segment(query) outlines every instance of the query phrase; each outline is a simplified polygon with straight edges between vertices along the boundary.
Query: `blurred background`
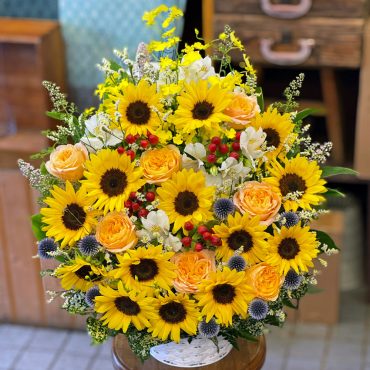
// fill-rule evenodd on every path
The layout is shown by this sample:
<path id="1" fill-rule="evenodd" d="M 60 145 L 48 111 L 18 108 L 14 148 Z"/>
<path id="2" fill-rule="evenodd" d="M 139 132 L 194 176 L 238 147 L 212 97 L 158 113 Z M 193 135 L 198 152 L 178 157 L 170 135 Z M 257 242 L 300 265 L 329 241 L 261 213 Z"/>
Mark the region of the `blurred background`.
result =
<path id="1" fill-rule="evenodd" d="M 359 177 L 331 177 L 329 186 L 347 193 L 346 199 L 335 199 L 329 203 L 333 211 L 318 221 L 316 227 L 331 234 L 341 249 L 341 254 L 327 258 L 329 265 L 318 278 L 322 291 L 304 298 L 298 312 L 289 312 L 287 328 L 267 334 L 268 348 L 264 369 L 279 370 L 321 369 L 370 370 L 370 308 L 369 304 L 370 262 L 370 29 L 367 0 L 153 0 L 149 2 L 142 0 L 0 0 L 0 370 L 54 370 L 68 366 L 75 370 L 88 369 L 104 370 L 112 368 L 108 344 L 98 349 L 90 347 L 88 337 L 78 330 L 84 328 L 84 322 L 64 313 L 57 302 L 47 305 L 45 291 L 57 289 L 54 281 L 39 278 L 40 261 L 31 257 L 36 254 L 36 244 L 31 232 L 29 215 L 37 212 L 36 197 L 17 168 L 16 161 L 40 150 L 48 144 L 39 132 L 56 124 L 43 114 L 49 107 L 48 97 L 41 84 L 44 79 L 56 82 L 81 109 L 96 104 L 93 94 L 95 85 L 104 79 L 95 65 L 104 57 L 113 57 L 112 50 L 126 47 L 135 54 L 137 44 L 157 36 L 154 30 L 145 27 L 141 20 L 143 12 L 160 4 L 176 5 L 185 10 L 184 23 L 178 28 L 185 44 L 195 41 L 194 28 L 198 28 L 206 41 L 218 35 L 228 23 L 241 39 L 259 74 L 259 83 L 263 88 L 266 102 L 281 99 L 284 88 L 302 71 L 306 76 L 300 99 L 301 108 L 312 107 L 317 110 L 309 120 L 313 139 L 320 142 L 332 141 L 334 145 L 330 164 L 351 167 L 359 171 Z M 236 67 L 240 61 L 235 57 L 233 63 Z"/>

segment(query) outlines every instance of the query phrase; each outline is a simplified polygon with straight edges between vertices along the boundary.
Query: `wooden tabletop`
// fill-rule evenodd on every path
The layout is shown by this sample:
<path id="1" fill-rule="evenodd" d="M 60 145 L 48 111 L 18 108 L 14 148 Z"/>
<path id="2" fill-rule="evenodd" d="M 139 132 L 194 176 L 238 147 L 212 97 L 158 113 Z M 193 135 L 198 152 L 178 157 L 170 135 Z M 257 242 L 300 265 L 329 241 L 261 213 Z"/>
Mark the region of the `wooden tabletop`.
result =
<path id="1" fill-rule="evenodd" d="M 262 367 L 265 360 L 266 348 L 265 338 L 262 336 L 258 342 L 253 342 L 242 340 L 238 342 L 240 350 L 239 351 L 234 349 L 225 357 L 221 360 L 211 365 L 193 368 L 195 370 L 260 370 Z M 143 363 L 135 356 L 129 347 L 126 337 L 123 335 L 119 335 L 114 338 L 112 352 L 113 363 L 114 369 L 119 370 L 185 370 L 185 368 L 175 367 L 163 364 L 151 357 L 151 358 Z"/>

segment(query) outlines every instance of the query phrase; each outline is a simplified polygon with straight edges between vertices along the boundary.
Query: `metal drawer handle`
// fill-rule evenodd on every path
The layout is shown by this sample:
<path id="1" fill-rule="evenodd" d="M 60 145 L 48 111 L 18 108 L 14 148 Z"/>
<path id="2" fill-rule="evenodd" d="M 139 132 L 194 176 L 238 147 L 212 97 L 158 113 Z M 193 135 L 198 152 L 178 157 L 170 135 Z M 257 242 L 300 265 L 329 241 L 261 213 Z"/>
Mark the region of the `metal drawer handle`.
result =
<path id="1" fill-rule="evenodd" d="M 310 9 L 312 5 L 312 0 L 301 0 L 299 4 L 275 4 L 271 3 L 271 0 L 261 0 L 261 7 L 264 13 L 270 16 L 279 18 L 290 19 L 298 18 L 307 14 Z"/>
<path id="2" fill-rule="evenodd" d="M 274 51 L 273 49 L 275 42 L 273 39 L 260 39 L 260 49 L 261 53 L 265 60 L 273 64 L 285 66 L 290 65 L 296 65 L 304 63 L 310 56 L 315 42 L 313 39 L 299 39 L 297 42 L 300 47 L 298 51 L 291 52 L 289 51 Z"/>

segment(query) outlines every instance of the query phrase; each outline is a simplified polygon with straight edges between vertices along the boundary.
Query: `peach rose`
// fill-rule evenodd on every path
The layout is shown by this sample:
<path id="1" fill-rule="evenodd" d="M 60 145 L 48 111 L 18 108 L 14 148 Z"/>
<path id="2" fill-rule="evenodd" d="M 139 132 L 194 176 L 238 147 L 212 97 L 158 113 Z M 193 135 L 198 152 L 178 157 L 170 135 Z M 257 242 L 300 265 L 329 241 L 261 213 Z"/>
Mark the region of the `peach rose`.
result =
<path id="1" fill-rule="evenodd" d="M 179 150 L 173 145 L 169 145 L 162 148 L 157 149 L 149 150 L 143 153 L 140 160 L 141 167 L 143 168 L 143 174 L 146 179 L 148 183 L 159 183 L 163 182 L 167 180 L 171 177 L 173 173 L 179 171 L 181 162 L 181 158 Z"/>
<path id="2" fill-rule="evenodd" d="M 210 272 L 215 271 L 216 269 L 214 251 L 203 250 L 199 252 L 192 251 L 181 253 L 177 253 L 171 260 L 177 267 L 177 277 L 173 283 L 176 290 L 182 293 L 196 293 L 198 290 L 198 286 L 200 282 L 207 278 Z"/>
<path id="3" fill-rule="evenodd" d="M 113 253 L 117 253 L 131 248 L 136 245 L 138 239 L 136 235 L 135 228 L 131 221 L 126 214 L 119 212 L 110 212 L 102 219 L 99 222 L 96 229 L 96 237 L 97 241 L 105 247 L 109 251 Z"/>
<path id="4" fill-rule="evenodd" d="M 281 287 L 284 281 L 284 276 L 279 274 L 277 269 L 264 262 L 251 266 L 246 272 L 246 278 L 247 282 L 252 288 L 256 297 L 263 299 L 267 301 L 275 301 L 278 297 Z"/>
<path id="5" fill-rule="evenodd" d="M 236 206 L 242 214 L 247 213 L 252 216 L 260 216 L 261 224 L 270 225 L 274 220 L 275 216 L 279 210 L 281 205 L 281 195 L 273 191 L 273 187 L 269 184 L 264 182 L 251 181 L 245 183 L 243 187 L 234 194 L 233 201 Z"/>
<path id="6" fill-rule="evenodd" d="M 233 93 L 234 97 L 229 105 L 224 111 L 223 113 L 231 118 L 230 126 L 235 129 L 240 130 L 245 129 L 246 125 L 251 121 L 260 110 L 257 100 L 256 96 L 248 96 L 242 93 Z"/>
<path id="7" fill-rule="evenodd" d="M 72 144 L 62 145 L 59 146 L 51 153 L 49 161 L 47 161 L 45 165 L 48 172 L 54 176 L 66 181 L 66 180 L 73 181 L 79 180 L 83 176 L 84 168 L 84 163 L 88 158 L 88 152 L 84 145 L 80 143 L 73 145 Z"/>

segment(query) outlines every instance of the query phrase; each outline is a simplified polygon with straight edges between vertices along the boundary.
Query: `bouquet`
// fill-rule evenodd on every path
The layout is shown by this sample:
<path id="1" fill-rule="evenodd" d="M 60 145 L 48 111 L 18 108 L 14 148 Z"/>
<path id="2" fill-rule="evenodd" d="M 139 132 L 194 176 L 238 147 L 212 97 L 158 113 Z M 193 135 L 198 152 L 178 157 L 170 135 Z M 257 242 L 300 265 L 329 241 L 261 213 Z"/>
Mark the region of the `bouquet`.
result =
<path id="1" fill-rule="evenodd" d="M 197 42 L 177 51 L 179 39 L 175 34 L 174 20 L 183 15 L 179 9 L 162 5 L 142 17 L 149 24 L 159 23 L 163 29 L 161 40 L 139 45 L 135 60 L 130 60 L 126 51 L 115 51 L 117 61 L 104 60 L 100 66 L 107 78 L 96 89 L 101 104 L 80 114 L 53 83 L 45 82 L 54 107 L 47 115 L 62 122 L 56 129 L 43 133 L 55 144 L 35 156 L 45 160 L 38 169 L 20 159 L 20 168 L 40 194 L 40 213 L 32 217 L 33 230 L 38 239 L 38 257 L 58 261 L 56 268 L 42 271 L 42 276 L 52 276 L 60 280 L 62 291 L 50 292 L 52 298 L 60 295 L 64 301 L 62 308 L 71 313 L 87 316 L 87 329 L 95 344 L 120 333 L 126 335 L 133 351 L 143 360 L 148 358 L 151 348 L 162 343 L 199 338 L 209 339 L 216 345 L 223 338 L 236 347 L 238 337 L 252 340 L 264 333 L 268 325 L 282 326 L 286 317 L 284 307 L 296 307 L 298 300 L 316 284 L 315 260 L 327 264 L 320 256 L 336 252 L 336 246 L 325 232 L 310 229 L 310 222 L 325 211 L 325 198 L 342 193 L 328 187 L 325 176 L 352 172 L 345 168 L 324 166 L 332 145 L 312 142 L 305 119 L 313 110 L 299 111 L 297 101 L 304 76 L 300 74 L 284 91 L 285 100 L 265 107 L 255 71 L 240 41 L 229 27 L 215 40 L 207 43 L 197 35 Z M 244 62 L 234 68 L 230 53 L 241 52 Z"/>

